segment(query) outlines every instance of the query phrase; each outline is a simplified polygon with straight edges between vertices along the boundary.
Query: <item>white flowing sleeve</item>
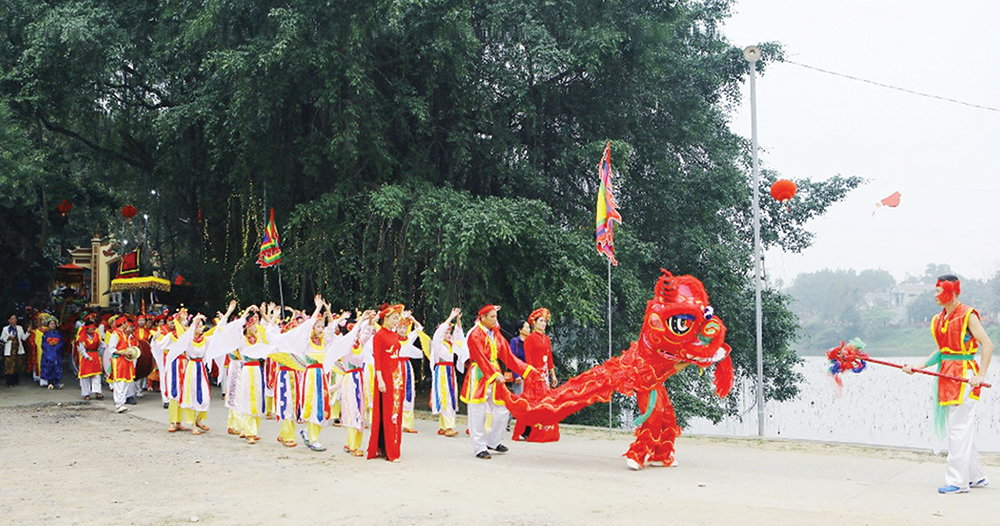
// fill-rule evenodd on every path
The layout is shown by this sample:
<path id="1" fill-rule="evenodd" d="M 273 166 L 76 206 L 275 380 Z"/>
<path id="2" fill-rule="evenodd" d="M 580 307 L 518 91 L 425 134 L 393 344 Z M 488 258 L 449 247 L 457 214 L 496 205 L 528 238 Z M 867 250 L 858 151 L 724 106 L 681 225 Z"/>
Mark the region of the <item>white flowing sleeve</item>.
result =
<path id="1" fill-rule="evenodd" d="M 369 324 L 368 320 L 363 320 L 355 325 L 347 334 L 339 337 L 326 346 L 326 355 L 323 360 L 325 372 L 329 372 L 335 363 L 342 358 L 350 354 L 354 344 L 357 340 L 358 336 Z"/>
<path id="2" fill-rule="evenodd" d="M 189 326 L 182 335 L 179 336 L 175 341 L 168 343 L 167 348 L 168 353 L 165 362 L 169 363 L 176 359 L 179 355 L 186 353 L 192 345 L 195 334 L 195 331 Z"/>
<path id="3" fill-rule="evenodd" d="M 155 362 L 159 371 L 163 372 L 165 365 L 165 356 L 164 351 L 166 343 L 170 340 L 169 334 L 161 335 L 154 333 L 150 341 L 150 348 Z"/>
<path id="4" fill-rule="evenodd" d="M 310 345 L 310 340 L 317 317 L 310 317 L 300 325 L 282 334 L 278 342 L 271 341 L 271 343 L 276 344 L 281 351 L 301 357 L 308 354 L 307 350 Z"/>
<path id="5" fill-rule="evenodd" d="M 456 325 L 454 330 L 452 339 L 454 352 L 457 358 L 456 361 L 456 366 L 460 372 L 464 372 L 465 364 L 470 358 L 467 340 L 469 339 L 460 326 Z"/>
<path id="6" fill-rule="evenodd" d="M 430 360 L 432 364 L 445 360 L 444 354 L 445 350 L 444 343 L 444 336 L 448 328 L 448 323 L 441 323 L 436 329 L 432 337 L 431 344 L 431 355 Z"/>
<path id="7" fill-rule="evenodd" d="M 218 325 L 210 338 L 208 350 L 205 357 L 210 360 L 214 360 L 240 348 L 243 343 L 243 329 L 244 323 L 243 318 L 237 318 L 236 320 Z"/>
<path id="8" fill-rule="evenodd" d="M 111 360 L 113 352 L 116 350 L 119 339 L 117 333 L 112 333 L 110 336 L 102 354 L 102 364 L 105 371 L 110 370 Z"/>
<path id="9" fill-rule="evenodd" d="M 412 359 L 422 359 L 424 356 L 421 350 L 417 348 L 414 344 L 418 336 L 418 328 L 410 332 L 405 343 L 401 343 L 400 356 Z"/>

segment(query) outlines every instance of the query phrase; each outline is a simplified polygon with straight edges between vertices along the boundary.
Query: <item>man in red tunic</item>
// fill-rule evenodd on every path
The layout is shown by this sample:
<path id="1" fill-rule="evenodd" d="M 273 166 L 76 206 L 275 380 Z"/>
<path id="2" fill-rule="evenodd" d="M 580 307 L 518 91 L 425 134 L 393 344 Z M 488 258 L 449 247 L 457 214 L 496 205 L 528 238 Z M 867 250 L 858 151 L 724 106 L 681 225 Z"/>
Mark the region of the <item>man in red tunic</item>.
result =
<path id="1" fill-rule="evenodd" d="M 123 315 L 115 321 L 115 329 L 109 339 L 106 352 L 110 366 L 109 382 L 112 388 L 114 401 L 117 412 L 123 412 L 128 410 L 126 402 L 128 387 L 134 381 L 135 371 L 135 363 L 129 354 L 138 352 L 138 341 L 134 335 L 134 326 L 127 316 Z"/>
<path id="2" fill-rule="evenodd" d="M 399 462 L 402 430 L 402 419 L 404 378 L 399 359 L 401 341 L 394 329 L 403 317 L 403 304 L 396 304 L 383 308 L 378 315 L 382 326 L 372 339 L 374 356 L 376 389 L 374 393 L 370 439 L 367 451 L 367 458 L 371 459 L 383 456 L 387 461 Z"/>
<path id="3" fill-rule="evenodd" d="M 472 364 L 467 370 L 462 392 L 461 398 L 468 406 L 469 430 L 475 456 L 481 459 L 491 459 L 490 450 L 502 453 L 509 449 L 500 442 L 510 415 L 503 402 L 496 397 L 496 389 L 505 389 L 500 362 L 515 373 L 523 377 L 526 384 L 530 381 L 529 376 L 535 369 L 515 357 L 510 350 L 507 340 L 501 335 L 497 315 L 499 307 L 494 305 L 486 305 L 479 310 L 475 326 L 470 332 L 467 339 L 469 355 Z M 493 417 L 491 427 L 487 434 L 486 428 L 486 416 L 488 411 Z"/>
<path id="4" fill-rule="evenodd" d="M 81 387 L 81 394 L 84 400 L 89 400 L 93 397 L 97 399 L 104 399 L 101 390 L 101 384 L 103 369 L 102 359 L 100 353 L 102 342 L 101 336 L 97 331 L 98 320 L 96 314 L 89 314 L 85 318 L 76 340 L 78 361 L 78 376 Z"/>
<path id="5" fill-rule="evenodd" d="M 938 407 L 946 413 L 948 444 L 948 457 L 945 484 L 937 492 L 944 494 L 965 493 L 971 489 L 989 485 L 974 442 L 976 431 L 975 410 L 983 382 L 991 361 L 993 344 L 981 324 L 978 312 L 959 301 L 960 281 L 955 275 L 945 275 L 938 278 L 936 300 L 944 309 L 932 319 L 932 330 L 939 350 L 931 354 L 918 366 L 904 365 L 902 370 L 911 375 L 914 369 L 939 364 L 939 373 L 965 379 L 966 382 L 938 378 Z M 982 349 L 982 367 L 974 360 L 978 349 Z"/>

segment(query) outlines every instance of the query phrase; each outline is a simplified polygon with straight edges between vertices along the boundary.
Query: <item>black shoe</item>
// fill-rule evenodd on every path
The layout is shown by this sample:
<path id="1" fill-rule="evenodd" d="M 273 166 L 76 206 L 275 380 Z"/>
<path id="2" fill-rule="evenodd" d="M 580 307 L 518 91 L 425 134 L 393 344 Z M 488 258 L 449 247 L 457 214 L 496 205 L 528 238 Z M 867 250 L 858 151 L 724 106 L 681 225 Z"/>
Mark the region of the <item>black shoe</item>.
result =
<path id="1" fill-rule="evenodd" d="M 137 402 L 135 398 L 133 397 L 127 397 L 126 402 L 126 404 L 131 405 L 137 405 Z"/>
<path id="2" fill-rule="evenodd" d="M 163 407 L 164 409 L 168 409 L 169 407 L 169 403 L 163 403 Z"/>
<path id="3" fill-rule="evenodd" d="M 487 451 L 482 451 L 476 454 L 476 458 L 483 459 L 491 459 L 491 454 Z"/>
<path id="4" fill-rule="evenodd" d="M 500 444 L 495 448 L 487 448 L 494 451 L 495 451 L 499 453 L 504 453 L 510 450 L 509 449 L 509 448 L 502 444 Z"/>

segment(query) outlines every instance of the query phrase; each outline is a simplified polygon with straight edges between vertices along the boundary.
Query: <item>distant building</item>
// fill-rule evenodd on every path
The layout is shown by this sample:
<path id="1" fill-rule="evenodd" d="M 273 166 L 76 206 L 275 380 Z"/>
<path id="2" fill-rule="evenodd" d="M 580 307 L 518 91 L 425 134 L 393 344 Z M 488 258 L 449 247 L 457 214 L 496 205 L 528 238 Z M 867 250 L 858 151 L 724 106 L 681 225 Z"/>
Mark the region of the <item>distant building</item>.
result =
<path id="1" fill-rule="evenodd" d="M 890 311 L 892 315 L 889 325 L 903 325 L 909 323 L 907 307 L 922 294 L 934 289 L 933 285 L 925 283 L 900 283 L 883 292 L 870 292 L 863 295 L 861 308 L 881 308 Z"/>
<path id="2" fill-rule="evenodd" d="M 110 283 L 116 274 L 120 257 L 113 248 L 115 244 L 114 239 L 105 239 L 94 236 L 89 247 L 77 247 L 68 251 L 71 258 L 71 262 L 58 268 L 57 280 L 64 285 L 77 288 L 86 299 L 87 307 L 100 307 L 105 308 L 120 304 L 120 294 L 105 293 L 110 290 Z"/>

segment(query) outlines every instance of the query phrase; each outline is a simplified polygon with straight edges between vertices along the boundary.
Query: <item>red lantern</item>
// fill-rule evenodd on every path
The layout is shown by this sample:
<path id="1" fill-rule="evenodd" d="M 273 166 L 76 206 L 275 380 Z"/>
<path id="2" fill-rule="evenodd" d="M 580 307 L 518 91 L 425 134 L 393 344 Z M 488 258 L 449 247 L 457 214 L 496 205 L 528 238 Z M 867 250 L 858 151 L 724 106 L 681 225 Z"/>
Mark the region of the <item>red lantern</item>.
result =
<path id="1" fill-rule="evenodd" d="M 73 207 L 72 203 L 66 199 L 62 199 L 60 203 L 57 207 L 57 211 L 61 214 L 64 218 L 67 214 Z"/>
<path id="2" fill-rule="evenodd" d="M 796 195 L 797 187 L 793 181 L 785 179 L 781 179 L 773 183 L 770 190 L 771 196 L 776 200 L 783 203 L 788 201 Z"/>
<path id="3" fill-rule="evenodd" d="M 131 205 L 125 205 L 121 210 L 121 215 L 127 219 L 130 219 L 136 215 L 137 211 L 135 207 Z"/>

